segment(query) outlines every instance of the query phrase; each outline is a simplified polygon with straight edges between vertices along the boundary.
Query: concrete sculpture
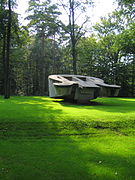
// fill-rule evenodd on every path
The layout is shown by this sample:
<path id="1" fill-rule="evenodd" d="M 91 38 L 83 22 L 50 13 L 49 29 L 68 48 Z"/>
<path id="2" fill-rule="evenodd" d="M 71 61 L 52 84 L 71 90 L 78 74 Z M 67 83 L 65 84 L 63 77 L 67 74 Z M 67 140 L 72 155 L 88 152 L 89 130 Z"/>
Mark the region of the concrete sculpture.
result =
<path id="1" fill-rule="evenodd" d="M 98 97 L 119 96 L 118 95 L 120 88 L 120 86 L 116 85 L 111 85 L 104 83 L 105 82 L 101 79 L 93 77 L 77 75 L 66 75 L 60 74 L 62 75 L 51 75 L 48 77 L 49 81 L 49 96 L 55 98 L 61 98 L 67 100 L 74 100 L 81 103 L 86 103 L 90 101 L 88 100 L 94 99 Z"/>

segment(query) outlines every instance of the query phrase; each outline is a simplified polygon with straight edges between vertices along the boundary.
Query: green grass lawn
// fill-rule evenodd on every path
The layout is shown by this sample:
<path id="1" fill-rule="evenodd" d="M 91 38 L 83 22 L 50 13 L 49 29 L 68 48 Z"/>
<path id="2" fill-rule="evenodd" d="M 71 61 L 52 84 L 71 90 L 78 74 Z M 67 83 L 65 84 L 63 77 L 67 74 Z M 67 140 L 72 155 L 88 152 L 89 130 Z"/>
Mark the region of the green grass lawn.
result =
<path id="1" fill-rule="evenodd" d="M 64 102 L 61 100 L 52 99 L 47 97 L 12 97 L 6 100 L 0 97 L 0 180 L 135 180 L 135 173 L 134 169 L 135 165 L 135 103 L 135 99 L 131 98 L 99 98 L 93 101 L 88 105 L 78 105 Z"/>

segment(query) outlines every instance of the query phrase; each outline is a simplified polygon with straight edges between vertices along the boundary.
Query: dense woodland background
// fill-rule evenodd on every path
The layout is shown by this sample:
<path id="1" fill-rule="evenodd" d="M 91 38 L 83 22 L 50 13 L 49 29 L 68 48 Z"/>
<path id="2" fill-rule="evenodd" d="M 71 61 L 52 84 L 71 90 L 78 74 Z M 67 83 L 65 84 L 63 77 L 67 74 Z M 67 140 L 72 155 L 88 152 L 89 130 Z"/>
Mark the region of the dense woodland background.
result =
<path id="1" fill-rule="evenodd" d="M 48 75 L 53 74 L 77 74 L 97 77 L 103 79 L 108 83 L 121 85 L 120 97 L 121 96 L 135 97 L 135 13 L 135 0 L 116 0 L 117 5 L 117 9 L 106 17 L 102 17 L 100 23 L 95 23 L 94 27 L 90 26 L 88 13 L 86 17 L 86 12 L 90 7 L 94 5 L 94 2 L 85 0 L 57 0 L 57 3 L 53 4 L 50 0 L 45 0 L 41 2 L 38 0 L 29 0 L 28 15 L 27 19 L 29 22 L 27 26 L 20 25 L 18 14 L 14 12 L 17 5 L 15 0 L 1 0 L 0 3 L 0 95 L 4 95 L 5 98 L 9 98 L 12 95 L 48 95 Z M 61 7 L 67 17 L 67 22 L 63 22 L 61 19 Z M 81 23 L 77 23 L 80 17 Z"/>

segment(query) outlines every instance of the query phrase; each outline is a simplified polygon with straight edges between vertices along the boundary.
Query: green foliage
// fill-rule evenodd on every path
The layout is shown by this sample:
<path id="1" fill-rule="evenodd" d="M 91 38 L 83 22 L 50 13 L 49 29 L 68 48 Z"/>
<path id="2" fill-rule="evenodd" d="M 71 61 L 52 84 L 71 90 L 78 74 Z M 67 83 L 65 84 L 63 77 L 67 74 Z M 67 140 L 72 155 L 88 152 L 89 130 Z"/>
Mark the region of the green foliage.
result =
<path id="1" fill-rule="evenodd" d="M 90 37 L 81 39 L 78 44 L 78 52 L 79 64 L 78 62 L 79 73 L 81 74 L 99 77 L 104 79 L 107 82 L 115 84 L 120 84 L 122 88 L 121 87 L 120 95 L 125 96 L 134 96 L 135 92 L 135 82 L 134 68 L 135 70 L 134 61 L 134 51 L 135 47 L 134 42 L 135 33 L 134 28 L 134 24 L 132 21 L 128 21 L 127 17 L 120 11 L 115 11 L 107 17 L 101 18 L 100 22 L 95 24 L 94 29 L 98 32 Z M 128 27 L 125 29 L 126 25 Z"/>
<path id="2" fill-rule="evenodd" d="M 135 29 L 134 31 L 135 27 L 135 23 L 131 23 L 133 24 L 130 24 L 129 28 L 124 30 L 121 34 L 120 33 L 118 37 L 119 39 L 117 41 L 121 47 L 120 47 L 123 52 L 123 53 L 128 54 L 128 53 L 131 54 L 135 54 Z"/>
<path id="3" fill-rule="evenodd" d="M 47 37 L 55 33 L 58 29 L 57 22 L 58 24 L 58 15 L 62 14 L 57 10 L 57 6 L 53 4 L 49 4 L 52 2 L 50 1 L 48 1 L 40 3 L 35 1 L 29 1 L 29 7 L 28 12 L 30 13 L 28 17 L 26 18 L 31 21 L 29 22 L 28 27 L 34 27 L 34 31 L 36 30 L 39 35 L 40 33 L 42 37 L 44 33 L 46 37 Z"/>
<path id="4" fill-rule="evenodd" d="M 94 76 L 98 75 L 96 73 L 98 60 L 97 59 L 97 52 L 99 55 L 100 48 L 99 50 L 99 46 L 96 40 L 96 37 L 94 36 L 92 36 L 88 38 L 83 38 L 79 41 L 77 46 L 78 56 L 78 71 L 79 73 L 85 75 Z"/>
<path id="5" fill-rule="evenodd" d="M 117 0 L 120 7 L 121 7 L 122 11 L 125 15 L 129 14 L 131 16 L 129 17 L 135 18 L 134 14 L 135 10 L 134 11 L 135 4 L 135 0 Z"/>

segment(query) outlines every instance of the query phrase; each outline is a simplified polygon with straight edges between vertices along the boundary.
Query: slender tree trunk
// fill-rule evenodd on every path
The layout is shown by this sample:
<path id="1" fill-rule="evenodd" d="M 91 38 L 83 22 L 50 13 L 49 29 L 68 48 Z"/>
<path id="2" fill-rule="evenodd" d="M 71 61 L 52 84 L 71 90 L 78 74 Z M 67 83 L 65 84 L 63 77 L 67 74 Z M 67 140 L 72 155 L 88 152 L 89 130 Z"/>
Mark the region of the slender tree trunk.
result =
<path id="1" fill-rule="evenodd" d="M 48 93 L 48 81 L 49 69 L 49 65 L 46 61 L 45 65 L 46 69 L 45 70 L 45 95 L 49 94 Z"/>
<path id="2" fill-rule="evenodd" d="M 6 33 L 4 29 L 3 34 L 3 43 L 2 54 L 2 58 L 3 62 L 2 60 L 3 66 L 3 75 L 2 78 L 3 76 L 2 81 L 2 86 L 4 89 L 4 76 L 5 62 L 5 58 L 6 44 Z M 4 90 L 3 88 L 2 94 L 4 94 Z"/>
<path id="3" fill-rule="evenodd" d="M 75 24 L 74 9 L 74 0 L 70 1 L 72 0 L 68 1 L 70 2 L 70 11 L 69 20 L 70 30 L 71 44 L 71 50 L 73 61 L 73 73 L 76 74 L 77 74 L 77 66 L 76 68 L 77 58 L 76 47 L 75 32 Z"/>
<path id="4" fill-rule="evenodd" d="M 39 61 L 38 63 L 39 59 L 37 57 L 35 64 L 35 73 L 33 81 L 33 94 L 35 95 L 39 95 Z"/>
<path id="5" fill-rule="evenodd" d="M 53 36 L 53 40 L 52 47 L 53 45 L 52 56 L 53 63 L 52 68 L 52 73 L 56 73 L 57 71 L 56 64 L 55 60 L 56 62 L 56 57 L 55 52 L 56 54 L 55 45 L 55 32 Z"/>
<path id="6" fill-rule="evenodd" d="M 119 69 L 118 62 L 118 52 L 116 53 L 112 56 L 112 58 L 114 61 L 113 67 L 115 68 L 113 74 L 114 72 L 114 77 L 113 80 L 114 78 L 113 83 L 116 84 L 118 83 L 118 74 L 119 70 L 118 67 Z"/>
<path id="7" fill-rule="evenodd" d="M 76 48 L 74 44 L 72 44 L 72 50 L 73 64 L 73 72 L 76 76 L 77 72 L 77 68 L 76 66 L 77 62 L 77 59 Z"/>
<path id="8" fill-rule="evenodd" d="M 46 69 L 45 64 L 45 38 L 44 29 L 42 29 L 42 36 L 41 43 L 42 49 L 41 62 L 40 69 L 41 67 L 40 74 L 40 89 L 41 87 L 40 91 L 40 95 L 44 95 L 45 93 L 45 73 Z"/>
<path id="9" fill-rule="evenodd" d="M 5 63 L 5 69 L 4 67 L 5 71 L 4 72 L 5 76 L 3 77 L 5 77 L 4 88 L 5 86 L 4 90 L 5 90 L 4 94 L 4 98 L 6 99 L 10 98 L 10 75 L 9 62 L 10 48 L 11 32 L 11 0 L 8 0 L 8 8 L 9 12 L 8 19 L 7 34 L 6 45 L 6 54 L 5 61 L 4 65 Z"/>
<path id="10" fill-rule="evenodd" d="M 135 88 L 135 55 L 133 55 L 133 59 L 132 72 L 132 95 L 134 98 Z"/>

